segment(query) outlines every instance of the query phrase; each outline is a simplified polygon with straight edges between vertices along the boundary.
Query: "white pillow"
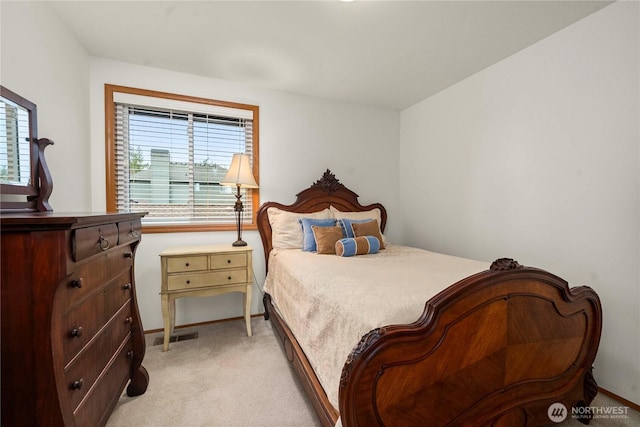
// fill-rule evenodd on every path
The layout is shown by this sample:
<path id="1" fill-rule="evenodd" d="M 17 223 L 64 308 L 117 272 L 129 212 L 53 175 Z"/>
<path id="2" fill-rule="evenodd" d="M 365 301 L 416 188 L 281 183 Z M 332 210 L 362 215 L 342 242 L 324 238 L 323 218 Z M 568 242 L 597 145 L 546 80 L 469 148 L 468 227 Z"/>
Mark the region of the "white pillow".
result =
<path id="1" fill-rule="evenodd" d="M 353 219 L 357 220 L 370 219 L 376 219 L 380 227 L 382 223 L 381 218 L 381 212 L 379 208 L 375 208 L 371 210 L 367 211 L 355 211 L 347 212 L 341 211 L 331 205 L 329 209 L 332 217 L 338 220 L 343 219 Z M 384 244 L 388 244 L 388 242 L 382 231 L 380 231 L 383 239 Z"/>
<path id="2" fill-rule="evenodd" d="M 293 248 L 301 249 L 303 245 L 303 233 L 299 218 L 327 219 L 331 218 L 329 207 L 321 211 L 310 213 L 302 213 L 290 212 L 273 207 L 269 207 L 267 210 L 269 222 L 272 229 L 272 248 L 288 249 Z"/>
<path id="3" fill-rule="evenodd" d="M 367 211 L 362 211 L 346 212 L 340 211 L 336 208 L 330 205 L 330 211 L 333 218 L 340 219 L 354 219 L 358 220 L 363 219 L 376 219 L 378 222 L 378 224 L 382 224 L 381 217 L 381 212 L 379 208 L 375 208 L 371 210 Z"/>

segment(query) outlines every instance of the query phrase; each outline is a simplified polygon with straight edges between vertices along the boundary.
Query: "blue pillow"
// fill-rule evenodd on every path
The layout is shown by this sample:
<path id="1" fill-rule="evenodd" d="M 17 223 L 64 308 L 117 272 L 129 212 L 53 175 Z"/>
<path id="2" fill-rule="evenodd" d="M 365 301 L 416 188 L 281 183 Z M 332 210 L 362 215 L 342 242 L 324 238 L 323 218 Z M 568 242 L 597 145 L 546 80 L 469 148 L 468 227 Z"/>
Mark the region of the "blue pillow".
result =
<path id="1" fill-rule="evenodd" d="M 313 233 L 312 226 L 319 226 L 326 227 L 335 226 L 335 219 L 322 219 L 300 218 L 299 221 L 301 223 L 303 232 L 303 243 L 302 250 L 305 251 L 315 252 L 317 248 L 315 237 Z"/>
<path id="2" fill-rule="evenodd" d="M 349 238 L 344 238 L 337 241 L 335 247 L 337 256 L 348 257 L 356 255 L 373 254 L 377 253 L 380 248 L 380 242 L 377 237 L 371 236 L 359 236 L 361 237 Z"/>
<path id="3" fill-rule="evenodd" d="M 373 219 L 370 218 L 366 219 L 339 219 L 338 222 L 343 232 L 343 236 L 346 238 L 351 238 L 355 237 L 354 234 L 353 230 L 351 226 L 352 223 L 361 223 L 368 222 L 372 220 Z"/>

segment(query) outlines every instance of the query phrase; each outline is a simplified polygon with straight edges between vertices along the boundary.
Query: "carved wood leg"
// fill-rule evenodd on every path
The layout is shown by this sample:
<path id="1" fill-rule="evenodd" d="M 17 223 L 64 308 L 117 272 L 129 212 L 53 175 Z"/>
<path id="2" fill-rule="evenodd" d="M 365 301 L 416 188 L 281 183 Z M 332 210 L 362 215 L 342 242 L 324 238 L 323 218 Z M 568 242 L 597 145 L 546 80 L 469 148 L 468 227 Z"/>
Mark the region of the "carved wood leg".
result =
<path id="1" fill-rule="evenodd" d="M 269 294 L 265 294 L 263 298 L 264 313 L 263 315 L 265 320 L 269 320 L 270 316 L 269 309 L 270 296 Z"/>
<path id="2" fill-rule="evenodd" d="M 593 376 L 592 368 L 585 374 L 584 381 L 584 390 L 583 394 L 585 400 L 577 403 L 574 407 L 580 408 L 584 408 L 589 407 L 598 392 L 597 384 Z M 591 414 L 587 410 L 583 413 L 588 416 L 578 418 L 578 421 L 583 424 L 588 425 L 592 418 Z"/>
<path id="3" fill-rule="evenodd" d="M 147 370 L 143 366 L 139 366 L 139 368 L 134 370 L 132 375 L 131 380 L 127 388 L 127 395 L 131 397 L 136 396 L 143 394 L 146 390 L 149 382 L 149 376 Z"/>
<path id="4" fill-rule="evenodd" d="M 135 303 L 132 315 L 132 354 L 133 358 L 132 362 L 130 382 L 127 388 L 127 392 L 128 396 L 136 396 L 145 393 L 149 382 L 149 376 L 147 371 L 142 365 L 146 350 L 146 342 L 134 290 L 133 295 Z"/>

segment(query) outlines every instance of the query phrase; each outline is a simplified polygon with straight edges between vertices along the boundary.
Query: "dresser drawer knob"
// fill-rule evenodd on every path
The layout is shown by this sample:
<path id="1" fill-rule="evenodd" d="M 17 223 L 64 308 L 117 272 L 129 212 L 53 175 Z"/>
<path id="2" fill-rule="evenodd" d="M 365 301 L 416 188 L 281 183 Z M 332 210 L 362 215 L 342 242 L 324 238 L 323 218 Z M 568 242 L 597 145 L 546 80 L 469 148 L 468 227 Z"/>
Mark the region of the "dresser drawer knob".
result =
<path id="1" fill-rule="evenodd" d="M 128 284 L 123 285 L 123 290 L 130 290 L 132 287 L 131 283 L 126 283 Z"/>
<path id="2" fill-rule="evenodd" d="M 106 251 L 108 248 L 109 250 L 110 245 L 109 241 L 105 237 L 101 235 L 99 238 L 99 245 L 101 250 Z"/>
<path id="3" fill-rule="evenodd" d="M 83 328 L 80 326 L 76 327 L 78 328 L 73 328 L 70 332 L 69 334 L 71 337 L 78 338 L 82 336 L 83 332 Z"/>
<path id="4" fill-rule="evenodd" d="M 132 323 L 132 317 L 130 316 L 125 319 L 125 323 L 128 324 Z"/>
<path id="5" fill-rule="evenodd" d="M 228 264 L 231 264 L 232 261 L 229 259 L 227 261 Z"/>
<path id="6" fill-rule="evenodd" d="M 82 288 L 83 284 L 83 278 L 78 278 L 80 279 L 75 279 L 70 282 L 70 287 L 75 288 Z"/>
<path id="7" fill-rule="evenodd" d="M 228 276 L 228 280 L 231 280 L 233 278 L 230 276 Z"/>
<path id="8" fill-rule="evenodd" d="M 81 377 L 81 379 L 74 381 L 71 385 L 71 389 L 74 390 L 80 390 L 83 386 L 84 381 Z"/>
<path id="9" fill-rule="evenodd" d="M 185 262 L 185 266 L 188 267 L 191 265 L 187 262 L 186 264 Z"/>
<path id="10" fill-rule="evenodd" d="M 125 252 L 124 255 L 125 258 L 133 258 L 133 253 L 131 252 Z"/>
<path id="11" fill-rule="evenodd" d="M 132 358 L 134 354 L 135 353 L 131 350 L 130 350 L 126 353 L 126 357 L 128 358 Z"/>
<path id="12" fill-rule="evenodd" d="M 140 237 L 140 232 L 134 229 L 131 229 L 130 233 L 132 236 L 132 237 L 136 238 Z"/>

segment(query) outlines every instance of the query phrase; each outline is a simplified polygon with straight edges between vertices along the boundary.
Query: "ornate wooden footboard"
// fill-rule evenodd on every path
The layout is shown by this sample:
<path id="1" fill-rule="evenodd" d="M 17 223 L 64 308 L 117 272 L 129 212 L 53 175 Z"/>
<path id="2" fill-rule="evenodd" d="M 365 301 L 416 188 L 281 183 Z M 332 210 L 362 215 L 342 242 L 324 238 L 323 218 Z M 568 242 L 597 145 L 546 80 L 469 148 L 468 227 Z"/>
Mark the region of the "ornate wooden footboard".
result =
<path id="1" fill-rule="evenodd" d="M 422 316 L 413 324 L 388 326 L 370 331 L 355 347 L 344 366 L 340 383 L 339 412 L 331 405 L 305 355 L 286 323 L 275 310 L 269 295 L 265 296 L 265 318 L 270 319 L 283 342 L 286 355 L 302 381 L 323 426 L 334 426 L 339 416 L 344 427 L 471 425 L 539 425 L 552 423 L 550 416 L 570 416 L 572 407 L 588 406 L 598 391 L 590 370 L 599 344 L 602 322 L 600 301 L 593 290 L 585 286 L 570 289 L 564 280 L 543 270 L 521 266 L 510 258 L 493 262 L 490 269 L 461 280 L 427 301 Z M 267 202 L 258 211 L 258 226 L 264 246 L 267 264 L 272 245 L 267 209 L 273 207 L 294 212 L 314 212 L 332 205 L 344 211 L 361 211 L 380 208 L 383 231 L 387 213 L 381 204 L 361 206 L 356 193 L 349 190 L 327 170 L 322 179 L 300 193 L 294 205 Z"/>
<path id="2" fill-rule="evenodd" d="M 564 417 L 571 413 L 571 407 L 588 406 L 598 391 L 590 370 L 599 344 L 601 328 L 601 308 L 597 295 L 588 287 L 569 288 L 563 280 L 542 270 L 522 267 L 511 260 L 497 260 L 488 270 L 458 282 L 427 302 L 425 311 L 417 323 L 379 328 L 364 336 L 345 363 L 340 386 L 340 415 L 344 426 L 502 425 L 506 426 L 551 424 L 548 408 L 556 403 L 564 404 Z"/>

